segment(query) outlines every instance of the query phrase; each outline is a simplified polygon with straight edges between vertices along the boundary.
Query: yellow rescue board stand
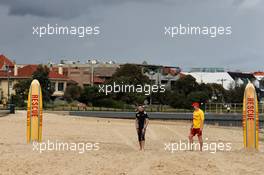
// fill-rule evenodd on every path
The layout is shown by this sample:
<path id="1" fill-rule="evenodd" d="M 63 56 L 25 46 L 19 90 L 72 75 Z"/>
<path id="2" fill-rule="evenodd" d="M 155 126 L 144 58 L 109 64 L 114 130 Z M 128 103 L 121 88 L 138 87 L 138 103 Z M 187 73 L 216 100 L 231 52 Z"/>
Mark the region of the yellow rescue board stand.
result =
<path id="1" fill-rule="evenodd" d="M 244 95 L 243 106 L 243 131 L 244 143 L 244 147 L 247 149 L 254 149 L 258 150 L 259 144 L 259 131 L 258 133 L 259 127 L 259 119 L 258 102 L 255 88 L 253 84 L 249 82 L 245 89 Z"/>
<path id="2" fill-rule="evenodd" d="M 43 109 L 42 102 L 42 93 L 40 84 L 38 80 L 34 79 L 31 83 L 31 84 L 28 96 L 27 111 L 27 143 L 34 142 L 34 141 L 41 142 L 42 138 L 42 113 Z"/>

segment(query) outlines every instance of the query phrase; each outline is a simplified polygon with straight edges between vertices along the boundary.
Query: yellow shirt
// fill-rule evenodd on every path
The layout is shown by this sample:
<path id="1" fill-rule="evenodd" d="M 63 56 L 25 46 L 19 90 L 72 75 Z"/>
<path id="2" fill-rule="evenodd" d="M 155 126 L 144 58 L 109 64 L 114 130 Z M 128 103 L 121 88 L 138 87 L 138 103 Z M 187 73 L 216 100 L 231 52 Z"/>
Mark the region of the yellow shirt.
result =
<path id="1" fill-rule="evenodd" d="M 200 128 L 201 126 L 201 122 L 204 121 L 204 112 L 200 109 L 198 110 L 196 112 L 196 109 L 193 113 L 193 128 Z"/>

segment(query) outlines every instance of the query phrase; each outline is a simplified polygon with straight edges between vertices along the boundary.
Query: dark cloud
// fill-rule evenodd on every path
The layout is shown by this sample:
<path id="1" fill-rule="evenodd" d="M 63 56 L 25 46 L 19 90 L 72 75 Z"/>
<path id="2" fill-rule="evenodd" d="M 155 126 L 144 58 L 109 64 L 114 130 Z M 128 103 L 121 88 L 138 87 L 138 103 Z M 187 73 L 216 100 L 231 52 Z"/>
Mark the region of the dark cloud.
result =
<path id="1" fill-rule="evenodd" d="M 99 6 L 108 6 L 112 5 L 128 3 L 128 2 L 145 3 L 175 4 L 178 6 L 185 5 L 192 5 L 194 6 L 204 4 L 211 4 L 212 2 L 218 4 L 218 1 L 202 0 L 176 0 L 178 1 L 172 0 L 1 0 L 0 5 L 4 5 L 8 7 L 9 11 L 9 15 L 13 15 L 20 16 L 29 15 L 47 18 L 52 17 L 66 19 L 74 18 L 80 16 L 80 15 L 89 13 L 92 8 Z M 260 0 L 231 0 L 227 3 L 229 1 L 225 1 L 221 4 L 232 4 L 234 6 L 249 6 L 256 5 L 262 1 Z"/>
<path id="2" fill-rule="evenodd" d="M 263 6 L 264 2 L 263 4 L 263 0 L 233 0 L 233 5 L 239 7 L 246 8 L 250 8 L 259 6 Z"/>
<path id="3" fill-rule="evenodd" d="M 238 6 L 236 5 L 240 5 L 244 2 L 246 1 L 244 0 L 234 0 L 233 3 L 233 5 Z"/>
<path id="4" fill-rule="evenodd" d="M 112 5 L 130 2 L 142 2 L 140 3 L 149 2 L 163 2 L 163 0 L 0 0 L 0 4 L 7 6 L 9 9 L 9 15 L 15 15 L 20 16 L 29 15 L 47 18 L 49 17 L 53 17 L 67 19 L 77 17 L 83 14 L 88 13 L 93 7 L 97 6 L 101 6 Z"/>
<path id="5" fill-rule="evenodd" d="M 0 32 L 0 54 L 4 54 L 20 63 L 46 63 L 48 59 L 57 62 L 63 58 L 75 58 L 84 61 L 90 58 L 97 58 L 103 60 L 107 60 L 111 59 L 120 62 L 133 62 L 140 63 L 144 60 L 151 64 L 159 64 L 180 66 L 184 68 L 204 66 L 223 67 L 227 67 L 232 70 L 236 69 L 249 70 L 263 70 L 264 60 L 264 33 L 264 23 L 260 22 L 264 19 L 264 0 L 143 0 L 25 0 L 0 0 L 0 19 L 1 23 Z M 210 38 L 194 36 L 183 36 L 172 39 L 165 37 L 163 32 L 164 26 L 178 25 L 181 24 L 187 24 L 201 26 L 205 25 L 232 26 L 232 35 L 215 38 Z M 32 35 L 32 26 L 41 25 L 45 26 L 48 24 L 56 24 L 65 26 L 74 25 L 80 26 L 87 25 L 97 25 L 101 27 L 101 35 L 97 37 L 78 38 L 67 36 L 53 36 L 41 38 Z"/>

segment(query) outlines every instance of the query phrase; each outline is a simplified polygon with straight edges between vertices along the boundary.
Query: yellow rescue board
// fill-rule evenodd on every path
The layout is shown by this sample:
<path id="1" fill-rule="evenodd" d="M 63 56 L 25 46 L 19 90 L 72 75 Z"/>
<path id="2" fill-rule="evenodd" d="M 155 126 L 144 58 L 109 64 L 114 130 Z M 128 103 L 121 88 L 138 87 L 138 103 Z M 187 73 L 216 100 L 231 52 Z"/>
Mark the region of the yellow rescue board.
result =
<path id="1" fill-rule="evenodd" d="M 258 134 L 259 126 L 259 119 L 258 102 L 255 88 L 253 84 L 249 82 L 245 89 L 244 95 L 243 106 L 243 131 L 244 143 L 244 147 L 248 149 L 258 149 L 259 143 L 258 145 L 259 137 L 259 132 Z"/>
<path id="2" fill-rule="evenodd" d="M 27 143 L 29 143 L 33 141 L 36 141 L 41 142 L 42 138 L 42 113 L 43 109 L 42 104 L 42 93 L 40 84 L 38 80 L 34 79 L 31 83 L 31 84 L 28 96 L 27 111 Z"/>

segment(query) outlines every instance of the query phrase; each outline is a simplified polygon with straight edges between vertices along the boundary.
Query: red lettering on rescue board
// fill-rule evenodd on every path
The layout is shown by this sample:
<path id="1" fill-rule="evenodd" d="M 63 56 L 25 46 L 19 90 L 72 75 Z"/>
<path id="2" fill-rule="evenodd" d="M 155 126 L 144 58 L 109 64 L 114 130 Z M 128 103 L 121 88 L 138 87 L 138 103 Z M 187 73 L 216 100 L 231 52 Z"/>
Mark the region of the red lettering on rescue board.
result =
<path id="1" fill-rule="evenodd" d="M 254 120 L 255 112 L 255 107 L 254 103 L 255 99 L 253 98 L 248 98 L 247 101 L 247 110 L 248 118 L 246 119 L 250 120 Z"/>
<path id="2" fill-rule="evenodd" d="M 38 109 L 39 111 L 38 106 L 39 102 L 38 99 L 38 95 L 32 95 L 32 104 L 31 102 L 32 108 L 32 117 L 38 117 Z"/>

